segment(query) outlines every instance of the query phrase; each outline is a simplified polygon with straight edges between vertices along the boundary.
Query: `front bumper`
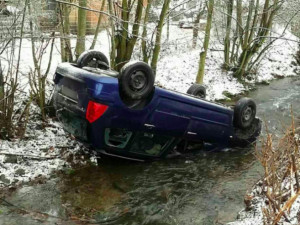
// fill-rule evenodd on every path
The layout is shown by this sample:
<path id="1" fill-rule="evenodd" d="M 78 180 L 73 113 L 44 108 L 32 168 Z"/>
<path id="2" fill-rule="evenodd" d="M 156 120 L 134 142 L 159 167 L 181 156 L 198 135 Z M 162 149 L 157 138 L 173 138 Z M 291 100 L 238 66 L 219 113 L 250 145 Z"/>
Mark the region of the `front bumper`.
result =
<path id="1" fill-rule="evenodd" d="M 262 126 L 262 122 L 259 118 L 255 118 L 255 119 L 251 126 L 247 129 L 243 129 L 235 128 L 234 133 L 234 135 L 230 142 L 230 146 L 241 146 L 241 147 L 249 145 L 254 143 L 255 142 L 256 142 L 258 136 L 260 135 Z"/>

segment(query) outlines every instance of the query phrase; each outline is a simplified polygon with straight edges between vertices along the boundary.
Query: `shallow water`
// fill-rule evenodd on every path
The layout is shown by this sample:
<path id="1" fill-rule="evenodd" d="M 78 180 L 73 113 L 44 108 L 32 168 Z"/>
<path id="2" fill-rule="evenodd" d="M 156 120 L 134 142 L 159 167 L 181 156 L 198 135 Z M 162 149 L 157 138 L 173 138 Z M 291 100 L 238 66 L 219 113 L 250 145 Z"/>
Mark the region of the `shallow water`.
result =
<path id="1" fill-rule="evenodd" d="M 201 151 L 182 158 L 164 160 L 148 163 L 136 163 L 124 161 L 105 159 L 99 161 L 100 167 L 88 167 L 75 171 L 69 171 L 65 174 L 44 184 L 22 188 L 6 198 L 10 203 L 28 210 L 43 212 L 53 216 L 46 218 L 39 214 L 20 213 L 15 207 L 0 205 L 0 224 L 21 224 L 40 224 L 41 220 L 47 222 L 43 224 L 74 224 L 79 222 L 78 218 L 91 217 L 102 224 L 130 224 L 135 225 L 146 224 L 161 225 L 186 224 L 190 225 L 199 224 L 222 224 L 234 220 L 237 214 L 243 207 L 243 198 L 245 194 L 260 177 L 261 168 L 254 155 L 254 149 L 228 149 L 221 151 Z M 291 120 L 290 111 L 292 106 L 296 120 L 300 120 L 300 78 L 288 78 L 274 81 L 268 86 L 259 86 L 257 90 L 248 95 L 257 102 L 257 115 L 266 121 L 269 131 L 279 136 L 284 127 L 289 124 Z M 72 215 L 73 221 L 68 220 Z"/>

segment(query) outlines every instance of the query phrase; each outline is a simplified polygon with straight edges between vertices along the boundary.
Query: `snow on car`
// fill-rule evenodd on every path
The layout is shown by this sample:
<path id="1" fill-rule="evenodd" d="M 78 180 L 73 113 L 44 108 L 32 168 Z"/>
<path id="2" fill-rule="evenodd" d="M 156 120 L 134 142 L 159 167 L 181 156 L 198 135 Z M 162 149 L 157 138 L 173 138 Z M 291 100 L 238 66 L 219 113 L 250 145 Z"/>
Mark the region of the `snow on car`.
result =
<path id="1" fill-rule="evenodd" d="M 205 88 L 201 85 L 195 84 L 190 87 L 187 94 L 179 93 L 154 86 L 155 77 L 150 67 L 145 62 L 131 62 L 126 64 L 119 73 L 110 69 L 108 59 L 100 52 L 92 50 L 84 52 L 78 59 L 77 64 L 63 63 L 57 67 L 54 79 L 55 85 L 53 96 L 53 103 L 58 117 L 65 129 L 79 139 L 90 144 L 102 154 L 137 160 L 152 159 L 166 157 L 177 146 L 178 151 L 184 151 L 185 147 L 179 148 L 181 143 L 214 143 L 224 147 L 232 145 L 244 145 L 254 141 L 260 132 L 261 126 L 260 120 L 256 118 L 256 106 L 253 100 L 246 98 L 240 99 L 233 109 L 205 100 Z"/>

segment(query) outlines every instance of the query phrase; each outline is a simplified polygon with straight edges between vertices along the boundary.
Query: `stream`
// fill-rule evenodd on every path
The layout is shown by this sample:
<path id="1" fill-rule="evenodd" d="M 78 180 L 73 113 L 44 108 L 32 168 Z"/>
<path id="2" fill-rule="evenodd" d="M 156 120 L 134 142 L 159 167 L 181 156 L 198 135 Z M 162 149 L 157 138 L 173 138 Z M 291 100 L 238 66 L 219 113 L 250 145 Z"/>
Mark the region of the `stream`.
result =
<path id="1" fill-rule="evenodd" d="M 225 149 L 221 151 L 200 151 L 180 158 L 163 160 L 146 163 L 138 163 L 113 159 L 100 159 L 98 167 L 91 166 L 77 170 L 71 170 L 52 178 L 47 182 L 30 186 L 24 186 L 5 198 L 9 203 L 0 205 L 0 224 L 7 225 L 20 224 L 24 225 L 45 224 L 82 224 L 86 218 L 93 218 L 98 224 L 118 224 L 139 225 L 143 224 L 160 225 L 199 225 L 222 224 L 235 220 L 237 214 L 244 206 L 243 200 L 246 192 L 261 178 L 262 170 L 254 155 L 255 151 L 253 147 L 245 149 Z M 300 77 L 295 77 L 273 81 L 269 86 L 258 86 L 256 90 L 249 93 L 249 97 L 253 98 L 257 104 L 257 115 L 265 121 L 270 132 L 279 136 L 284 128 L 291 123 L 291 106 L 298 126 L 300 118 Z"/>

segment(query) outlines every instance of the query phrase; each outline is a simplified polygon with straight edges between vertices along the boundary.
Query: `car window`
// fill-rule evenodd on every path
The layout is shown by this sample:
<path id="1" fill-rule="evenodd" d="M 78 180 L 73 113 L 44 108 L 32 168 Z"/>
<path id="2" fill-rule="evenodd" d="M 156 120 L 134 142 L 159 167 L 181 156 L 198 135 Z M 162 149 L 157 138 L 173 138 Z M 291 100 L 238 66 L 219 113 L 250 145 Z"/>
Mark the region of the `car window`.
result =
<path id="1" fill-rule="evenodd" d="M 174 138 L 169 137 L 150 133 L 138 132 L 134 139 L 129 151 L 131 152 L 148 155 L 157 156 L 161 154 L 166 148 L 174 139 Z"/>
<path id="2" fill-rule="evenodd" d="M 117 148 L 124 149 L 129 141 L 131 136 L 132 136 L 132 132 L 129 131 L 125 129 L 119 128 L 109 128 L 105 129 L 105 144 L 111 147 L 115 147 Z"/>

